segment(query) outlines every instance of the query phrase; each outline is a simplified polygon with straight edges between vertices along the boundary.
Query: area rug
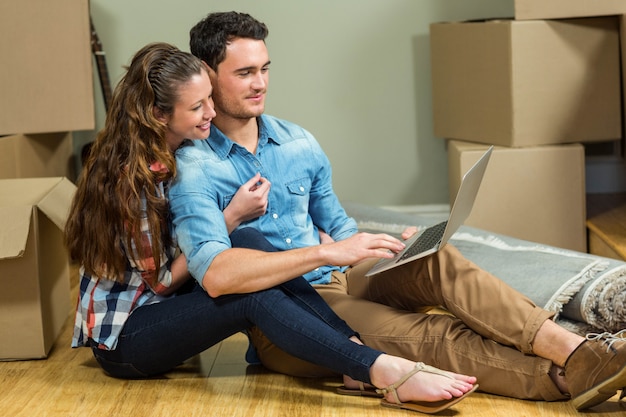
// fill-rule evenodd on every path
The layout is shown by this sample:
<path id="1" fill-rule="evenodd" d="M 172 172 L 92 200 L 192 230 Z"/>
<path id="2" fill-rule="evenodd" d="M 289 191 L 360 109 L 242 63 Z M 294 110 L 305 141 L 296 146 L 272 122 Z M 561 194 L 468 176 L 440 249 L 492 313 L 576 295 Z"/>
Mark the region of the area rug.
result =
<path id="1" fill-rule="evenodd" d="M 621 261 L 535 243 L 509 237 L 466 226 L 462 226 L 449 242 L 456 246 L 464 256 L 485 270 L 495 275 L 545 309 L 556 313 L 555 319 L 560 325 L 581 334 L 593 331 L 603 331 L 616 332 L 626 327 L 626 263 Z M 398 236 L 409 225 L 422 227 L 434 224 L 432 219 L 355 203 L 344 203 L 346 210 L 357 222 L 360 231 L 383 232 Z"/>

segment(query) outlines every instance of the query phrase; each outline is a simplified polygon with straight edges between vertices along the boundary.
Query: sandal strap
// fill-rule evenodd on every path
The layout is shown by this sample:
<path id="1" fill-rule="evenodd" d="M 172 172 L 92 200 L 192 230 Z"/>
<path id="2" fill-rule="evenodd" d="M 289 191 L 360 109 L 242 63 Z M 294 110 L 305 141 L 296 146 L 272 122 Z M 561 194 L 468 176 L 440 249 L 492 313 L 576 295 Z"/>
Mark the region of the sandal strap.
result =
<path id="1" fill-rule="evenodd" d="M 393 393 L 397 404 L 402 404 L 397 393 L 397 389 L 415 374 L 421 371 L 439 375 L 444 376 L 448 378 L 453 378 L 447 373 L 437 368 L 427 365 L 422 362 L 417 362 L 414 368 L 397 381 L 387 387 L 380 389 L 376 389 L 376 392 L 379 394 L 385 395 L 389 393 Z"/>

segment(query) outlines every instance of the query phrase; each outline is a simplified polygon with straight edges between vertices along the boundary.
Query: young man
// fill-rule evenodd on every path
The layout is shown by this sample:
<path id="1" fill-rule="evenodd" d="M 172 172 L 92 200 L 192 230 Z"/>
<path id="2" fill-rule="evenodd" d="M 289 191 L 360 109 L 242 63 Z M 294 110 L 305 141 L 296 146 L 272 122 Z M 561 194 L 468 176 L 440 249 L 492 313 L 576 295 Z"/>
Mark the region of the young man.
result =
<path id="1" fill-rule="evenodd" d="M 169 193 L 179 243 L 188 260 L 190 271 L 214 297 L 226 293 L 254 291 L 262 283 L 279 283 L 303 274 L 341 318 L 357 331 L 366 345 L 388 352 L 477 377 L 483 391 L 524 399 L 557 400 L 572 397 L 575 408 L 584 409 L 607 400 L 626 384 L 626 340 L 611 337 L 590 341 L 563 329 L 550 320 L 553 314 L 542 309 L 492 275 L 469 262 L 450 244 L 436 254 L 368 278 L 363 277 L 375 260 L 403 247 L 402 242 L 390 236 L 357 233 L 355 221 L 347 216 L 333 191 L 329 161 L 312 135 L 299 126 L 264 114 L 264 102 L 268 87 L 270 59 L 264 40 L 268 32 L 266 26 L 245 13 L 212 13 L 191 29 L 191 51 L 209 64 L 216 113 L 208 140 L 192 142 L 177 151 L 178 176 Z M 254 215 L 241 214 L 237 221 L 260 230 L 281 253 L 265 253 L 231 248 L 222 212 L 240 187 L 248 189 L 247 197 L 258 209 Z M 254 331 L 253 339 L 263 363 L 270 368 L 300 376 L 311 371 L 289 367 L 296 365 Z M 419 313 L 425 306 L 442 306 L 453 315 L 431 315 Z M 416 230 L 406 230 L 404 239 Z"/>

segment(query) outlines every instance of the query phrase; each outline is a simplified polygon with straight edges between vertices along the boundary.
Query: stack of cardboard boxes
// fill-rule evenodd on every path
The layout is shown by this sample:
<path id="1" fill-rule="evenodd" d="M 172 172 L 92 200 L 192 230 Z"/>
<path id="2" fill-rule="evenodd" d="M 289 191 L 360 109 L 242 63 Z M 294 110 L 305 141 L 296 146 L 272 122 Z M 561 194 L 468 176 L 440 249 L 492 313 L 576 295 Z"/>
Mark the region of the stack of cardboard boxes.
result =
<path id="1" fill-rule="evenodd" d="M 68 258 L 62 240 L 62 230 L 74 191 L 72 131 L 95 129 L 88 0 L 58 0 L 51 2 L 23 0 L 0 2 L 0 25 L 3 35 L 0 39 L 0 100 L 0 360 L 45 358 L 68 317 L 70 309 L 69 271 Z"/>
<path id="2" fill-rule="evenodd" d="M 433 94 L 434 135 L 448 140 L 449 178 L 451 201 L 456 194 L 462 176 L 490 144 L 495 147 L 473 210 L 465 224 L 527 240 L 585 252 L 587 248 L 586 228 L 585 153 L 583 144 L 617 141 L 621 140 L 624 115 L 622 104 L 622 66 L 625 26 L 626 0 L 515 0 L 515 17 L 510 19 L 435 23 L 430 26 Z"/>

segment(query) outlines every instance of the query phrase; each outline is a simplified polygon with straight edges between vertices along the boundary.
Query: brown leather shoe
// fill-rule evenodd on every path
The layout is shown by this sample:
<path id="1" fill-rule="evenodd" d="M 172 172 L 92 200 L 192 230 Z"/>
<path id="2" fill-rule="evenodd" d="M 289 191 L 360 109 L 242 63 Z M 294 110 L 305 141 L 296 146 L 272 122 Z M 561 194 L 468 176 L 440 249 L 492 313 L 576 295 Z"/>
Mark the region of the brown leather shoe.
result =
<path id="1" fill-rule="evenodd" d="M 571 354 L 565 365 L 565 375 L 574 406 L 578 410 L 589 408 L 601 403 L 613 397 L 619 389 L 626 387 L 626 329 L 615 334 L 607 333 L 587 335 L 587 339 Z"/>

